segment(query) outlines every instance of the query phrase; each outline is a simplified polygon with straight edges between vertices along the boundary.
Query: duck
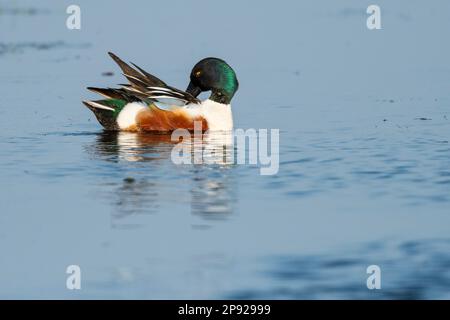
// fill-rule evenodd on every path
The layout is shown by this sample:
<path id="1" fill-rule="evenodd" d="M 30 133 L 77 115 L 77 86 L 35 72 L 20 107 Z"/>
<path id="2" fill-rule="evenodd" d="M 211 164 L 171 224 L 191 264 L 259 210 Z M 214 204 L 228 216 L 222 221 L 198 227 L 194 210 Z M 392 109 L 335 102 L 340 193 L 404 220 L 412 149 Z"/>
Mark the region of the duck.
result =
<path id="1" fill-rule="evenodd" d="M 102 100 L 86 100 L 81 102 L 94 113 L 96 118 L 105 130 L 112 131 L 144 132 L 167 133 L 179 129 L 209 131 L 229 131 L 233 129 L 233 118 L 231 108 L 231 101 L 239 86 L 235 71 L 224 60 L 212 57 L 204 58 L 195 65 L 190 74 L 190 81 L 185 91 L 170 86 L 155 76 L 149 73 L 133 63 L 127 64 L 113 53 L 109 52 L 109 56 L 116 62 L 128 82 L 116 88 L 108 88 L 88 87 L 87 89 L 102 96 Z M 210 97 L 202 101 L 198 97 L 202 92 L 211 92 Z"/>

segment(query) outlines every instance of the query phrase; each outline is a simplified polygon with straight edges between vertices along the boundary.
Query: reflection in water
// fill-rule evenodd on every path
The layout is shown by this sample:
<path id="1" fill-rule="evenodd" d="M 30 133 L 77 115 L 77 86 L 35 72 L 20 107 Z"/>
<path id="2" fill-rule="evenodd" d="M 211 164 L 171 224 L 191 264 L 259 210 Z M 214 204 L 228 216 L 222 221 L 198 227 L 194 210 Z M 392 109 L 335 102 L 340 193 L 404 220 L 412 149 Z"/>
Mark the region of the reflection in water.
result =
<path id="1" fill-rule="evenodd" d="M 116 211 L 111 215 L 112 221 L 111 223 L 113 227 L 118 227 L 122 228 L 135 226 L 132 224 L 123 224 L 122 219 L 124 218 L 136 216 L 143 214 L 150 214 L 155 213 L 159 207 L 157 202 L 158 198 L 158 193 L 154 183 L 149 182 L 145 180 L 137 181 L 132 178 L 125 178 L 122 185 L 117 188 L 116 192 L 117 196 L 117 200 L 115 200 Z"/>
<path id="2" fill-rule="evenodd" d="M 104 131 L 99 136 L 94 147 L 94 152 L 96 156 L 100 156 L 104 160 L 117 162 L 122 159 L 128 161 L 138 161 L 142 162 L 163 159 L 170 159 L 170 153 L 172 148 L 175 143 L 171 141 L 170 135 L 162 134 L 147 134 L 120 132 L 114 132 Z"/>
<path id="3" fill-rule="evenodd" d="M 233 212 L 233 206 L 237 199 L 235 187 L 231 187 L 232 183 L 232 177 L 228 174 L 228 170 L 223 170 L 220 168 L 210 168 L 210 170 L 194 169 L 192 189 L 191 190 L 191 212 L 207 219 L 222 219 Z"/>
<path id="4" fill-rule="evenodd" d="M 193 163 L 199 152 L 203 157 L 204 164 L 175 165 L 171 158 L 172 150 L 179 141 L 172 141 L 170 134 L 131 133 L 123 132 L 105 132 L 99 135 L 94 145 L 87 148 L 89 153 L 96 159 L 100 159 L 114 164 L 114 177 L 119 177 L 121 181 L 119 185 L 114 182 L 114 188 L 105 196 L 114 204 L 113 223 L 113 227 L 129 227 L 137 224 L 130 224 L 130 220 L 135 218 L 139 215 L 156 213 L 160 210 L 162 201 L 179 202 L 183 203 L 183 194 L 189 194 L 191 213 L 207 219 L 223 219 L 233 212 L 233 205 L 236 201 L 232 165 L 234 161 L 233 154 L 233 138 L 232 133 L 206 133 L 195 136 L 188 140 L 180 142 L 184 151 L 189 152 Z M 189 184 L 182 180 L 189 178 Z M 189 190 L 183 190 L 187 185 Z"/>

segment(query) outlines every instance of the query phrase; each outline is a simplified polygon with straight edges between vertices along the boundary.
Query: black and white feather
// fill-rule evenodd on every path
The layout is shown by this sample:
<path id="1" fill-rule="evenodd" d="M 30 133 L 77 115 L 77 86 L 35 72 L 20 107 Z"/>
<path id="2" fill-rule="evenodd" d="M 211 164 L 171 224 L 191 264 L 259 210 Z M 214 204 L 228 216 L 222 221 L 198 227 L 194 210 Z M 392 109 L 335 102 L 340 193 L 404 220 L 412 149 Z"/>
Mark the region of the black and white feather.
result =
<path id="1" fill-rule="evenodd" d="M 132 63 L 136 70 L 123 61 L 111 52 L 109 54 L 118 65 L 129 82 L 129 84 L 124 85 L 119 89 L 102 89 L 107 91 L 100 92 L 100 90 L 96 88 L 96 92 L 106 96 L 110 93 L 121 96 L 126 98 L 127 101 L 135 99 L 146 102 L 153 101 L 165 102 L 168 100 L 173 100 L 177 104 L 185 105 L 192 103 L 200 103 L 200 100 L 193 96 L 189 93 L 167 85 L 166 83 Z M 108 90 L 116 90 L 113 92 Z"/>

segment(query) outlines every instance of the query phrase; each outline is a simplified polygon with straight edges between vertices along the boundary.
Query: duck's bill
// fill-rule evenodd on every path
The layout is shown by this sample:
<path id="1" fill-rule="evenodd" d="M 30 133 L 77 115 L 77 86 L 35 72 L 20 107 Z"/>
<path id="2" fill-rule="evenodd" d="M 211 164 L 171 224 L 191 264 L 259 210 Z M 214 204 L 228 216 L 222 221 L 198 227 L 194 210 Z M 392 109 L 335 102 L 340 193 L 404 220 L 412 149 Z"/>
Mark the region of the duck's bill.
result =
<path id="1" fill-rule="evenodd" d="M 201 92 L 202 91 L 201 88 L 197 86 L 191 81 L 188 86 L 186 90 L 186 92 L 190 94 L 194 97 L 197 97 Z"/>

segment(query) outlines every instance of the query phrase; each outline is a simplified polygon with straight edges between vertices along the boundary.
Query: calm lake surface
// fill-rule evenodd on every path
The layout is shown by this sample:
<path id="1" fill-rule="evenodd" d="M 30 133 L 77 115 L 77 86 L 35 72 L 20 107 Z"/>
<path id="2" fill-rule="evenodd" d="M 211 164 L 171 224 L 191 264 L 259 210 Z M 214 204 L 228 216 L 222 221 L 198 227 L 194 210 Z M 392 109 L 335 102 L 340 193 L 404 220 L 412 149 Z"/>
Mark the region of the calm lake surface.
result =
<path id="1" fill-rule="evenodd" d="M 75 1 L 81 8 L 81 30 L 66 29 L 66 9 L 73 1 L 16 1 L 0 1 L 0 298 L 90 298 L 161 299 L 246 298 L 324 299 L 329 298 L 407 299 L 450 298 L 450 46 L 448 41 L 450 1 L 376 1 L 382 11 L 382 30 L 369 31 L 366 26 L 368 4 L 357 1 L 313 1 L 257 2 L 228 1 L 226 6 L 200 1 L 147 2 Z M 263 177 L 255 165 L 175 165 L 169 158 L 173 145 L 161 136 L 104 133 L 91 112 L 80 101 L 96 97 L 84 88 L 88 86 L 114 86 L 125 81 L 106 52 L 113 51 L 126 61 L 130 60 L 174 86 L 185 90 L 192 65 L 202 58 L 213 55 L 225 59 L 237 72 L 241 87 L 232 102 L 236 128 L 280 128 L 279 174 Z M 66 289 L 66 267 L 79 264 L 82 274 L 82 290 Z M 382 273 L 382 290 L 367 290 L 367 266 L 378 265 Z"/>

